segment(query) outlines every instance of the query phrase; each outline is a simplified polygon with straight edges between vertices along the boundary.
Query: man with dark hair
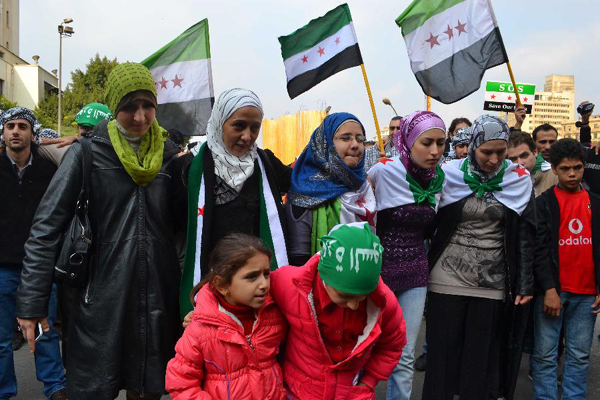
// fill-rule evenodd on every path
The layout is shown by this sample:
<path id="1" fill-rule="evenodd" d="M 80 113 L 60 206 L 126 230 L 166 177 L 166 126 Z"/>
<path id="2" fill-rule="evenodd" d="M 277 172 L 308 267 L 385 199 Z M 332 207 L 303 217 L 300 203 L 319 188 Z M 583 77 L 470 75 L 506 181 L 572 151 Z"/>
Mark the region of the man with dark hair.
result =
<path id="1" fill-rule="evenodd" d="M 534 174 L 533 178 L 534 182 L 534 188 L 536 196 L 538 196 L 549 188 L 558 183 L 557 177 L 551 171 L 551 166 L 549 160 L 550 148 L 558 140 L 558 132 L 552 125 L 545 123 L 535 128 L 533 132 L 533 139 L 538 150 L 538 156 L 534 170 Z"/>
<path id="2" fill-rule="evenodd" d="M 511 132 L 509 136 L 507 157 L 511 162 L 523 165 L 531 174 L 535 166 L 538 153 L 537 148 L 530 134 L 516 130 Z"/>
<path id="3" fill-rule="evenodd" d="M 8 398 L 17 396 L 17 384 L 14 368 L 13 351 L 11 347 L 15 317 L 16 297 L 17 288 L 20 282 L 25 243 L 29 236 L 34 214 L 56 170 L 55 164 L 37 155 L 37 146 L 32 142 L 41 127 L 31 110 L 21 107 L 16 107 L 8 110 L 0 116 L 0 128 L 3 140 L 6 144 L 6 150 L 0 157 L 0 184 L 3 188 L 0 192 L 0 349 L 0 399 Z M 35 361 L 38 380 L 44 383 L 43 394 L 51 400 L 66 399 L 65 385 L 66 381 L 60 353 L 58 334 L 52 325 L 56 318 L 56 291 L 54 288 L 49 307 L 50 328 L 45 330 L 36 344 Z"/>
<path id="4" fill-rule="evenodd" d="M 388 128 L 388 135 L 382 137 L 385 153 L 385 157 L 391 158 L 398 155 L 393 143 L 394 134 L 399 130 L 402 118 L 398 116 L 394 116 L 390 121 Z M 365 148 L 364 155 L 365 160 L 364 171 L 366 172 L 380 159 L 380 150 L 378 141 L 375 141 L 375 145 L 369 148 Z"/>
<path id="5" fill-rule="evenodd" d="M 557 176 L 558 184 L 548 189 L 536 199 L 537 226 L 538 230 L 535 252 L 536 263 L 534 267 L 537 295 L 534 301 L 534 350 L 532 356 L 534 399 L 558 399 L 557 372 L 557 352 L 561 329 L 565 330 L 565 362 L 562 385 L 563 397 L 571 399 L 585 399 L 587 392 L 587 374 L 596 316 L 600 311 L 600 297 L 598 288 L 600 283 L 600 250 L 597 244 L 600 240 L 600 197 L 585 190 L 581 184 L 587 154 L 582 145 L 574 139 L 562 139 L 552 145 L 549 155 L 552 173 Z"/>

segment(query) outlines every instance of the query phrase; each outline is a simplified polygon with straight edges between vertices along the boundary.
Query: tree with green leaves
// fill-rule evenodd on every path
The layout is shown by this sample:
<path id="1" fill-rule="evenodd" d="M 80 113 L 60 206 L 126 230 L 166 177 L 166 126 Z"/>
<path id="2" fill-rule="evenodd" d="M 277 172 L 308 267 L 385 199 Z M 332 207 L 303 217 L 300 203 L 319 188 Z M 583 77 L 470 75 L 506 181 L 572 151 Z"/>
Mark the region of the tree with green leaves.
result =
<path id="1" fill-rule="evenodd" d="M 76 134 L 74 118 L 81 108 L 87 104 L 94 102 L 104 103 L 104 92 L 109 74 L 118 63 L 116 59 L 110 60 L 105 56 L 101 58 L 97 53 L 86 66 L 85 71 L 78 69 L 71 73 L 71 83 L 69 83 L 63 92 L 63 99 L 62 103 L 63 111 L 63 118 L 62 125 L 66 128 L 64 134 Z M 49 93 L 42 102 L 39 103 L 35 112 L 42 126 L 56 129 L 58 116 L 58 95 L 54 93 Z"/>

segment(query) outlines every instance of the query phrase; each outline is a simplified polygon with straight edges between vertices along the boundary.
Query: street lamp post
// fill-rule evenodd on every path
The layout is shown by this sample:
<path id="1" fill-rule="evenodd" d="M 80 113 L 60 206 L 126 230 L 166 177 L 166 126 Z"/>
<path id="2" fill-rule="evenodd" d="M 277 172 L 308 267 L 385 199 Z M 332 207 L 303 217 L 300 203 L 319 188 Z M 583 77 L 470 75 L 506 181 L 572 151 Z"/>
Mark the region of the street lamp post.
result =
<path id="1" fill-rule="evenodd" d="M 58 124 L 57 128 L 59 134 L 61 134 L 62 128 L 62 78 L 61 80 L 62 72 L 62 37 L 71 37 L 74 33 L 73 28 L 65 25 L 73 22 L 73 18 L 65 18 L 62 23 L 58 26 L 59 38 L 59 57 L 58 80 Z"/>
<path id="2" fill-rule="evenodd" d="M 382 100 L 384 104 L 390 106 L 393 110 L 397 117 L 398 115 L 398 114 L 394 107 L 389 99 L 390 98 L 383 98 L 383 100 Z"/>

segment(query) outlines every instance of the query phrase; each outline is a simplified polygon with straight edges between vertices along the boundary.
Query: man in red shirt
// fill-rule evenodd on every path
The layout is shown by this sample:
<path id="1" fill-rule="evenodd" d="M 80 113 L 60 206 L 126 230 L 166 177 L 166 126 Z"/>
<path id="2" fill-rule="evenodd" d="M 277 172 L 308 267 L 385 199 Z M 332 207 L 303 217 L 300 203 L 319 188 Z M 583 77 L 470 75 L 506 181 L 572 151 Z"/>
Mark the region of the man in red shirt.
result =
<path id="1" fill-rule="evenodd" d="M 551 146 L 549 155 L 552 171 L 558 177 L 558 184 L 547 190 L 536 199 L 538 227 L 534 269 L 538 294 L 534 303 L 534 348 L 532 356 L 534 399 L 558 400 L 557 371 L 557 350 L 561 328 L 564 324 L 566 353 L 563 377 L 563 399 L 585 399 L 587 390 L 587 372 L 596 316 L 600 311 L 600 299 L 598 287 L 600 280 L 600 196 L 587 192 L 581 185 L 587 153 L 580 143 L 572 139 L 562 139 Z"/>

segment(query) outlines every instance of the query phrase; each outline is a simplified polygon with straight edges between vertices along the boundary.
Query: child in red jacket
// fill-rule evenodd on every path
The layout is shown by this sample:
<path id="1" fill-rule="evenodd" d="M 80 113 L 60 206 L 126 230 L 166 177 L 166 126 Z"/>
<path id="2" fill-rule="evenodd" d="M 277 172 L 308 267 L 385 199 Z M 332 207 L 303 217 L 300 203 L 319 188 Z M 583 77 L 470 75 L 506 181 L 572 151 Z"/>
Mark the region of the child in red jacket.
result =
<path id="1" fill-rule="evenodd" d="M 402 349 L 407 342 L 403 315 L 395 296 L 380 278 L 382 247 L 378 238 L 366 223 L 354 223 L 346 225 L 338 225 L 328 235 L 321 238 L 322 250 L 301 267 L 286 266 L 272 273 L 272 295 L 289 323 L 289 329 L 283 363 L 284 380 L 289 393 L 296 399 L 366 400 L 375 398 L 374 389 L 378 381 L 387 379 L 400 359 Z"/>
<path id="2" fill-rule="evenodd" d="M 270 269 L 269 264 L 272 254 L 258 238 L 242 234 L 232 234 L 222 238 L 211 255 L 209 265 L 211 269 L 209 275 L 192 290 L 192 299 L 197 292 L 197 303 L 189 325 L 176 346 L 176 356 L 168 363 L 166 375 L 166 389 L 174 400 L 185 399 L 228 399 L 242 400 L 285 399 L 286 395 L 283 385 L 281 370 L 276 360 L 280 344 L 286 333 L 286 323 L 269 294 L 270 282 Z"/>

